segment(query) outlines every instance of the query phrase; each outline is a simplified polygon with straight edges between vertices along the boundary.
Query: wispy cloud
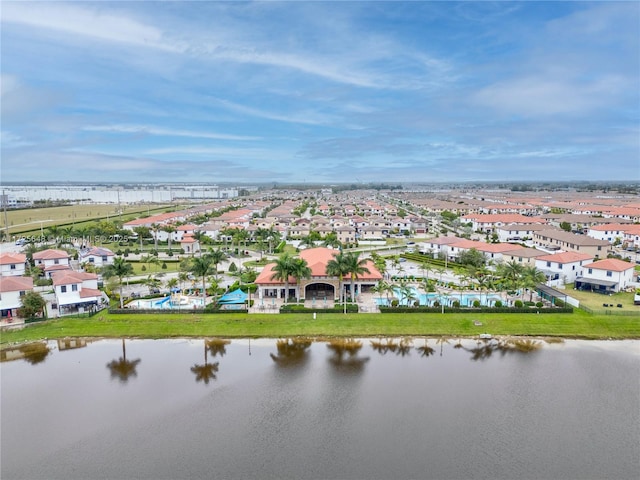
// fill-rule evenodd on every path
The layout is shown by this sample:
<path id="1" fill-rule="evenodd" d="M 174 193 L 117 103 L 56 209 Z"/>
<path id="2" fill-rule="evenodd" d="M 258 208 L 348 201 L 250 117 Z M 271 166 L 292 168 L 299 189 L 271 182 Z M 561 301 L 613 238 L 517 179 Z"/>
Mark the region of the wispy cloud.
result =
<path id="1" fill-rule="evenodd" d="M 211 132 L 205 132 L 177 129 L 165 128 L 147 125 L 117 124 L 110 125 L 89 125 L 83 128 L 87 131 L 132 134 L 139 134 L 169 137 L 182 137 L 199 138 L 219 140 L 230 140 L 251 141 L 258 140 L 261 138 L 257 136 L 236 135 Z"/>

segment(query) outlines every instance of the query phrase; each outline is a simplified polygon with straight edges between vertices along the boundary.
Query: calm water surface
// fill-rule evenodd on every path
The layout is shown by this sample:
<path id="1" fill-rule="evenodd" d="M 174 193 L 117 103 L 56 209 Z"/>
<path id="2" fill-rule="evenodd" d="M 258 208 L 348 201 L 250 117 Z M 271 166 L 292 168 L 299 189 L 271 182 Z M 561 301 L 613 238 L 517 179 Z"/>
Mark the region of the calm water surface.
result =
<path id="1" fill-rule="evenodd" d="M 1 479 L 44 479 L 340 478 L 409 478 L 636 479 L 640 470 L 640 343 L 568 341 L 525 353 L 505 343 L 429 339 L 341 341 L 191 340 L 103 340 L 77 345 L 51 342 L 4 353 L 1 369 Z"/>

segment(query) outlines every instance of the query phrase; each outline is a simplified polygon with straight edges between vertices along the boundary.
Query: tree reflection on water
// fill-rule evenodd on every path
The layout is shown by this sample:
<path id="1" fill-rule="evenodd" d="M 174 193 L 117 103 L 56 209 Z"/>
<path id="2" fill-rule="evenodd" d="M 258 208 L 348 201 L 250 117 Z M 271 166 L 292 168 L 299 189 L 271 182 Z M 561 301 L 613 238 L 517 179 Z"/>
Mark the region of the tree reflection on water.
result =
<path id="1" fill-rule="evenodd" d="M 471 361 L 485 360 L 491 357 L 494 352 L 498 352 L 502 357 L 508 354 L 518 353 L 523 354 L 534 352 L 541 348 L 542 343 L 532 339 L 509 338 L 509 339 L 478 340 L 475 347 L 471 348 L 462 348 L 472 354 Z"/>
<path id="2" fill-rule="evenodd" d="M 357 354 L 363 345 L 360 341 L 350 338 L 345 338 L 341 339 L 335 339 L 328 342 L 327 346 L 332 352 L 329 362 L 339 370 L 345 371 L 360 372 L 363 368 L 365 364 L 369 361 L 369 357 L 358 357 Z"/>
<path id="3" fill-rule="evenodd" d="M 308 359 L 308 350 L 313 342 L 311 339 L 303 338 L 293 338 L 289 339 L 281 339 L 276 342 L 277 356 L 270 352 L 270 356 L 277 366 L 283 367 L 302 366 Z"/>
<path id="4" fill-rule="evenodd" d="M 230 343 L 228 340 L 214 339 L 212 340 L 204 340 L 204 364 L 196 364 L 189 370 L 196 375 L 195 376 L 196 383 L 200 382 L 204 382 L 207 386 L 211 380 L 216 380 L 219 367 L 219 362 L 213 363 L 212 364 L 208 363 L 208 352 L 211 351 L 214 357 L 217 355 L 223 356 L 226 352 L 226 345 Z"/>
<path id="5" fill-rule="evenodd" d="M 131 360 L 127 360 L 126 355 L 125 339 L 123 337 L 122 342 L 122 348 L 123 356 L 107 364 L 107 366 L 111 372 L 111 378 L 113 379 L 117 378 L 121 383 L 126 383 L 130 377 L 137 377 L 136 367 L 142 361 L 139 359 Z"/>

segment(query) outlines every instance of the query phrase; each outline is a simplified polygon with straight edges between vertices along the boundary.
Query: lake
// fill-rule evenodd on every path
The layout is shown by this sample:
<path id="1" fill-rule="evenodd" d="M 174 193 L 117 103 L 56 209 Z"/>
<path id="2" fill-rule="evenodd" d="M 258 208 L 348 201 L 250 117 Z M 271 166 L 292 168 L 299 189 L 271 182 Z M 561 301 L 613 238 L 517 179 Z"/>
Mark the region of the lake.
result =
<path id="1" fill-rule="evenodd" d="M 549 344 L 541 340 L 516 342 L 413 338 L 344 340 L 270 339 L 225 341 L 220 339 L 150 340 L 48 341 L 1 353 L 1 479 L 191 479 L 204 478 L 386 479 L 423 478 L 446 479 L 574 479 L 637 478 L 640 470 L 640 341 L 576 341 Z"/>

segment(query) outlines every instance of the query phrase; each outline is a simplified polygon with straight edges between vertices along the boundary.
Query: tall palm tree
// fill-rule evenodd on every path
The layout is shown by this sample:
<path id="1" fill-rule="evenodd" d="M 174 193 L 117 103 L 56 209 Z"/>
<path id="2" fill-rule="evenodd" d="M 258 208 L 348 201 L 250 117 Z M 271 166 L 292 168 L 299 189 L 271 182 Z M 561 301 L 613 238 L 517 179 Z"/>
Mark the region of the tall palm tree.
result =
<path id="1" fill-rule="evenodd" d="M 106 267 L 103 272 L 103 276 L 108 279 L 111 277 L 118 277 L 119 282 L 120 298 L 120 308 L 123 309 L 123 297 L 122 293 L 123 287 L 123 278 L 129 276 L 133 274 L 133 268 L 131 264 L 126 261 L 123 257 L 114 257 L 114 262 Z"/>
<path id="2" fill-rule="evenodd" d="M 544 284 L 547 280 L 545 273 L 538 269 L 534 266 L 530 266 L 523 269 L 522 282 L 522 287 L 530 290 L 530 302 L 533 296 L 533 291 L 538 284 Z"/>
<path id="3" fill-rule="evenodd" d="M 175 225 L 169 224 L 164 224 L 161 230 L 168 234 L 168 239 L 167 237 L 168 243 L 168 250 L 171 251 L 172 242 L 173 236 L 176 230 L 174 226 Z"/>
<path id="4" fill-rule="evenodd" d="M 350 272 L 346 264 L 345 258 L 345 254 L 342 252 L 336 254 L 333 259 L 329 260 L 326 267 L 326 274 L 330 276 L 339 277 L 339 286 L 340 290 L 339 295 L 339 301 L 343 303 L 344 293 L 344 284 L 343 284 L 345 276 Z"/>
<path id="5" fill-rule="evenodd" d="M 154 242 L 154 251 L 158 251 L 158 233 L 161 229 L 160 225 L 154 223 L 153 222 L 150 229 L 153 234 Z"/>
<path id="6" fill-rule="evenodd" d="M 296 258 L 293 262 L 293 266 L 291 271 L 291 275 L 296 279 L 296 283 L 299 284 L 299 280 L 303 279 L 307 279 L 311 277 L 312 272 L 310 267 L 308 266 L 307 261 L 301 258 Z M 296 289 L 296 302 L 299 302 L 300 292 L 300 286 L 298 285 Z"/>
<path id="7" fill-rule="evenodd" d="M 273 273 L 270 279 L 275 279 L 283 281 L 285 285 L 285 296 L 284 301 L 286 302 L 289 296 L 289 278 L 292 274 L 295 268 L 294 264 L 295 260 L 289 252 L 285 252 L 275 261 L 275 265 L 272 269 Z"/>
<path id="8" fill-rule="evenodd" d="M 112 378 L 118 378 L 121 383 L 126 383 L 131 376 L 137 376 L 136 367 L 140 363 L 141 359 L 131 360 L 127 360 L 126 355 L 125 340 L 123 337 L 122 342 L 122 348 L 123 356 L 107 364 L 107 367 L 110 369 Z"/>
<path id="9" fill-rule="evenodd" d="M 145 226 L 138 226 L 133 229 L 134 232 L 138 237 L 140 245 L 140 250 L 144 249 L 143 248 L 143 239 L 144 237 L 149 235 L 149 228 Z"/>
<path id="10" fill-rule="evenodd" d="M 344 262 L 350 278 L 350 292 L 352 301 L 355 301 L 355 292 L 354 288 L 355 284 L 355 280 L 366 273 L 371 273 L 367 266 L 368 259 L 360 259 L 358 253 L 354 252 L 349 252 L 344 255 Z"/>
<path id="11" fill-rule="evenodd" d="M 341 248 L 342 244 L 339 240 L 336 232 L 331 232 L 327 233 L 324 239 L 323 244 L 324 246 L 332 248 Z"/>
<path id="12" fill-rule="evenodd" d="M 202 278 L 202 282 L 203 296 L 206 297 L 206 277 L 212 273 L 212 259 L 207 255 L 196 257 L 192 258 L 191 266 L 190 270 L 193 275 L 197 276 Z"/>
<path id="13" fill-rule="evenodd" d="M 218 273 L 218 265 L 227 258 L 227 256 L 225 252 L 219 248 L 218 248 L 214 250 L 209 250 L 208 255 L 211 259 L 215 269 L 215 275 L 217 279 Z"/>

